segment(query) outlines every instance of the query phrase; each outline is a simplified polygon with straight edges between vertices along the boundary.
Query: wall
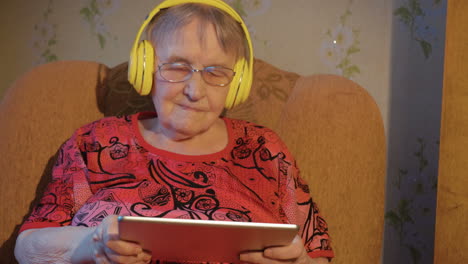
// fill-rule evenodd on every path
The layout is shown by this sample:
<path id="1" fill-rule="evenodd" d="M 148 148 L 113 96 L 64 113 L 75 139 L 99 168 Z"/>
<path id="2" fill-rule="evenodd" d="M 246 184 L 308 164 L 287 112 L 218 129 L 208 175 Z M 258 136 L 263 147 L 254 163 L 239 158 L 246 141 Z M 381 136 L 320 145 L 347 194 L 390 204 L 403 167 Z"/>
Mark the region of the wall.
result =
<path id="1" fill-rule="evenodd" d="M 391 76 L 389 105 L 388 134 L 387 206 L 384 254 L 385 263 L 432 263 L 437 182 L 439 135 L 443 70 L 446 2 L 433 0 L 396 0 L 394 8 L 394 16 L 392 33 L 391 64 Z"/>
<path id="2" fill-rule="evenodd" d="M 375 99 L 381 111 L 387 131 L 389 146 L 389 161 L 387 195 L 387 223 L 385 235 L 385 263 L 429 263 L 432 258 L 432 247 L 435 191 L 427 191 L 420 195 L 419 184 L 413 182 L 422 181 L 425 186 L 436 177 L 437 166 L 438 132 L 443 51 L 445 0 L 292 0 L 226 0 L 242 14 L 252 34 L 256 57 L 267 61 L 283 69 L 306 75 L 318 73 L 333 73 L 343 75 L 364 86 Z M 137 30 L 148 11 L 161 0 L 126 1 L 120 0 L 88 0 L 74 1 L 40 0 L 35 1 L 17 0 L 3 2 L 0 11 L 0 29 L 4 40 L 1 44 L 0 55 L 4 63 L 0 64 L 0 96 L 4 95 L 8 86 L 20 75 L 36 65 L 53 60 L 85 60 L 100 61 L 111 67 L 126 61 Z M 417 236 L 409 235 L 411 230 L 421 227 Z M 425 45 L 421 45 L 420 32 L 427 41 Z M 425 159 L 428 163 L 421 172 L 419 168 Z M 422 155 L 415 156 L 423 145 Z M 417 10 L 418 5 L 423 10 L 424 16 Z M 429 54 L 426 44 L 432 46 Z M 410 216 L 414 223 L 410 222 L 406 216 Z M 414 254 L 422 256 L 415 260 Z"/>

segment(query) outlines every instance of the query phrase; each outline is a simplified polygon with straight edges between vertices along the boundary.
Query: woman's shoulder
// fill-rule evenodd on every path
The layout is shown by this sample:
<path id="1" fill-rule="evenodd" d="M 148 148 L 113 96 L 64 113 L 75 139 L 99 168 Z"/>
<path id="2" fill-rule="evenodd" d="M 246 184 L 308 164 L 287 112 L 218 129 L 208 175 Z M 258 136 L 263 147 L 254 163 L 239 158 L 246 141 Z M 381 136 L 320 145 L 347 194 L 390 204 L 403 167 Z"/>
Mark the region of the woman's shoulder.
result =
<path id="1" fill-rule="evenodd" d="M 258 141 L 267 140 L 270 142 L 274 142 L 283 144 L 282 140 L 278 134 L 270 128 L 263 125 L 248 121 L 238 119 L 224 118 L 229 125 L 232 132 L 234 138 L 251 138 Z"/>
<path id="2" fill-rule="evenodd" d="M 243 120 L 224 118 L 229 125 L 231 130 L 232 139 L 234 142 L 234 149 L 243 149 L 247 148 L 253 151 L 261 151 L 258 153 L 263 153 L 264 157 L 279 156 L 292 162 L 295 159 L 285 143 L 277 133 L 271 129 L 263 125 Z"/>
<path id="3" fill-rule="evenodd" d="M 95 120 L 84 125 L 77 129 L 79 131 L 86 131 L 100 129 L 107 129 L 110 127 L 126 125 L 130 125 L 133 121 L 135 116 L 139 115 L 137 114 L 132 114 L 134 115 L 118 116 L 111 116 L 100 118 L 102 119 Z"/>
<path id="4" fill-rule="evenodd" d="M 238 119 L 236 119 L 225 117 L 222 118 L 233 127 L 237 129 L 249 129 L 257 131 L 263 130 L 266 131 L 270 131 L 274 133 L 275 132 L 271 129 L 263 125 L 249 121 Z"/>
<path id="5" fill-rule="evenodd" d="M 124 135 L 129 135 L 129 136 L 133 134 L 133 124 L 138 117 L 139 113 L 137 114 L 121 116 L 114 116 L 104 117 L 86 124 L 76 129 L 75 130 L 71 137 L 72 140 L 79 142 L 92 140 L 96 141 L 107 140 L 111 137 L 127 137 Z"/>

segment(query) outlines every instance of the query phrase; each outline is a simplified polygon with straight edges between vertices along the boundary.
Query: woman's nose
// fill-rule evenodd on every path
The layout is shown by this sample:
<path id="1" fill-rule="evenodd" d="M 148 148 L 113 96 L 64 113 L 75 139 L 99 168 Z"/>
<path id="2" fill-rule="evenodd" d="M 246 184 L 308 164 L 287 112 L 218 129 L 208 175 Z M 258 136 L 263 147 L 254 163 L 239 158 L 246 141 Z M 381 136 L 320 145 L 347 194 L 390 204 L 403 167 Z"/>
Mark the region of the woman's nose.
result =
<path id="1" fill-rule="evenodd" d="M 201 75 L 201 72 L 193 72 L 191 79 L 187 81 L 187 84 L 184 90 L 184 94 L 188 97 L 190 101 L 197 101 L 203 98 L 206 94 L 206 84 Z"/>

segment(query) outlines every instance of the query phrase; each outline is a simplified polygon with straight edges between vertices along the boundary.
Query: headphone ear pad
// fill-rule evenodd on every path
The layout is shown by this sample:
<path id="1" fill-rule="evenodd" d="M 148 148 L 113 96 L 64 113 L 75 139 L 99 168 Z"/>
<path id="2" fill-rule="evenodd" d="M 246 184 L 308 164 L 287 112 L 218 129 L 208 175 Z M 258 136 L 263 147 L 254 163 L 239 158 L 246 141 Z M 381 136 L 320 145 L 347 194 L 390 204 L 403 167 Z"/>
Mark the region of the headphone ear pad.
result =
<path id="1" fill-rule="evenodd" d="M 132 48 L 129 59 L 128 68 L 128 73 L 127 78 L 130 84 L 132 84 L 133 87 L 135 87 L 136 76 L 137 68 L 137 48 Z"/>
<path id="2" fill-rule="evenodd" d="M 136 72 L 134 84 L 134 87 L 140 95 L 148 95 L 151 91 L 153 82 L 154 66 L 154 50 L 150 42 L 146 40 L 142 40 L 138 45 L 136 52 L 136 58 L 135 62 L 136 66 Z"/>
<path id="3" fill-rule="evenodd" d="M 251 68 L 250 70 L 249 64 L 244 58 L 240 58 L 236 63 L 234 67 L 235 75 L 231 83 L 229 91 L 226 99 L 225 106 L 226 109 L 230 109 L 244 102 L 248 97 L 250 93 L 253 77 L 253 73 Z"/>
<path id="4" fill-rule="evenodd" d="M 253 73 L 252 69 L 250 69 L 249 63 L 244 59 L 242 59 L 242 78 L 240 81 L 237 101 L 236 101 L 234 106 L 236 106 L 244 102 L 248 99 L 252 85 L 253 79 Z"/>
<path id="5" fill-rule="evenodd" d="M 234 67 L 235 76 L 234 77 L 230 84 L 228 94 L 226 98 L 225 107 L 226 109 L 230 109 L 236 105 L 238 100 L 240 86 L 242 82 L 243 68 L 243 64 L 245 64 L 245 60 L 241 57 L 236 63 Z"/>
<path id="6" fill-rule="evenodd" d="M 144 65 L 143 74 L 143 80 L 142 89 L 141 95 L 149 95 L 153 87 L 153 82 L 155 70 L 155 54 L 154 49 L 150 41 L 145 40 L 143 41 L 145 53 L 143 67 Z"/>

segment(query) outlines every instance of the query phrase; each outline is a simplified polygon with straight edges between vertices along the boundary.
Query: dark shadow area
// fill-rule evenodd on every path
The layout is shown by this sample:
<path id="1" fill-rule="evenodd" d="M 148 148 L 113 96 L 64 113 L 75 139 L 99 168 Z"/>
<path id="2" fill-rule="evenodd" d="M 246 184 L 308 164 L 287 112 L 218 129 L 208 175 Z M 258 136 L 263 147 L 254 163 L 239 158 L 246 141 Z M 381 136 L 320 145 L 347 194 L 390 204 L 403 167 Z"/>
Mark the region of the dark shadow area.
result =
<path id="1" fill-rule="evenodd" d="M 52 169 L 55 163 L 58 156 L 58 150 L 55 155 L 51 157 L 46 165 L 44 170 L 40 178 L 40 180 L 35 191 L 35 198 L 31 202 L 28 209 L 27 214 L 24 215 L 22 221 L 23 223 L 31 213 L 34 208 L 39 202 L 46 187 L 51 178 Z M 14 249 L 16 241 L 21 225 L 16 225 L 14 229 L 8 239 L 1 245 L 0 250 L 0 263 L 10 264 L 12 262 L 5 262 L 5 259 L 14 259 Z M 13 263 L 17 263 L 16 261 Z"/>
<path id="2" fill-rule="evenodd" d="M 144 96 L 139 95 L 128 81 L 127 78 L 128 63 L 124 62 L 108 70 L 105 80 L 102 83 L 101 87 L 97 87 L 96 92 L 97 104 L 100 111 L 106 116 L 119 116 L 128 115 L 144 111 L 155 111 L 155 109 L 150 95 Z"/>

